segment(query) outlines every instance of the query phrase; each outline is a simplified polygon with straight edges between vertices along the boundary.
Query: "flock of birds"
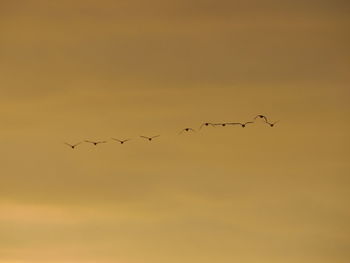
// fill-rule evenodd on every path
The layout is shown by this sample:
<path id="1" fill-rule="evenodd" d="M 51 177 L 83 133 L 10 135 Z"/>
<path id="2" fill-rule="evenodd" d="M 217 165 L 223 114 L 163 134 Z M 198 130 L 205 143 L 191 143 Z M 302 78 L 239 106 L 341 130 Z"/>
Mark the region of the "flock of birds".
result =
<path id="1" fill-rule="evenodd" d="M 260 115 L 255 116 L 253 120 L 252 121 L 242 122 L 234 122 L 216 123 L 204 122 L 199 128 L 200 131 L 203 127 L 210 126 L 214 127 L 218 126 L 222 126 L 224 127 L 230 125 L 239 125 L 243 128 L 250 124 L 254 123 L 256 119 L 262 119 L 265 123 L 271 127 L 275 127 L 273 126 L 279 121 L 275 121 L 273 122 L 269 121 L 267 117 L 264 115 L 258 114 Z M 95 146 L 99 144 L 107 143 L 107 141 L 97 141 L 85 140 L 84 143 L 89 143 Z M 179 132 L 179 136 L 185 132 L 195 132 L 196 130 L 192 128 L 188 127 L 186 127 Z M 161 135 L 150 136 L 152 137 L 144 136 L 140 136 L 140 138 L 147 139 L 145 140 L 151 141 L 156 138 L 160 136 Z M 132 140 L 130 139 L 124 139 L 122 140 L 114 138 L 110 138 L 113 140 L 122 144 L 126 143 L 126 142 Z M 67 143 L 64 144 L 66 145 L 73 149 L 74 149 L 79 145 L 83 143 L 83 142 L 73 144 Z"/>

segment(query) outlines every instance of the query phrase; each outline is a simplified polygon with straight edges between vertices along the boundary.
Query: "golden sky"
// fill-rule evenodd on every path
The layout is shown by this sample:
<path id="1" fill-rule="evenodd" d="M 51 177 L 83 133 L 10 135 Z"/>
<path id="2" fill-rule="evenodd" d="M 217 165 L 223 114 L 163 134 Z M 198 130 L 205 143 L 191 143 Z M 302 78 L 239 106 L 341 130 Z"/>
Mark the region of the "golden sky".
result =
<path id="1" fill-rule="evenodd" d="M 0 263 L 223 263 L 346 263 L 350 261 L 349 120 L 350 75 L 349 2 L 344 0 L 282 0 L 278 1 L 196 0 L 163 1 L 159 0 L 88 0 L 32 1 L 0 0 L 0 158 Z M 281 122 L 271 129 L 260 120 L 250 127 L 209 127 L 193 134 L 177 135 L 181 129 L 187 127 L 198 128 L 202 122 L 247 121 L 261 113 Z M 62 143 L 86 140 L 109 140 L 107 144 L 96 146 L 82 144 L 74 151 Z M 110 141 L 110 137 L 133 138 L 124 146 Z M 137 136 L 162 135 L 151 143 Z"/>

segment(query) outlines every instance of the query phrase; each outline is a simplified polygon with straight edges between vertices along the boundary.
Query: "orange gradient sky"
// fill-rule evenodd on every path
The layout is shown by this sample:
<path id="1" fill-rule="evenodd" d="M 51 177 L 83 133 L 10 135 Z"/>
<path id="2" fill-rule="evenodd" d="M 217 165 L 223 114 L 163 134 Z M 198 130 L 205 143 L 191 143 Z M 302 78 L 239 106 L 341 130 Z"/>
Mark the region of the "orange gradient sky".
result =
<path id="1" fill-rule="evenodd" d="M 227 1 L 191 0 L 170 1 L 150 0 L 115 1 L 109 0 L 14 1 L 4 0 L 0 2 L 0 141 L 0 263 L 204 263 L 346 263 L 350 261 L 349 121 L 350 69 L 349 34 L 349 2 L 340 0 Z M 272 129 L 259 120 L 250 127 L 208 127 L 196 133 L 177 135 L 183 127 L 197 128 L 204 121 L 223 122 L 247 121 L 261 113 L 281 122 Z M 96 147 L 84 143 L 75 150 L 69 149 L 63 142 L 78 142 L 86 139 L 109 141 Z M 111 137 L 133 139 L 124 146 L 111 141 Z M 139 135 L 162 135 L 150 143 Z"/>

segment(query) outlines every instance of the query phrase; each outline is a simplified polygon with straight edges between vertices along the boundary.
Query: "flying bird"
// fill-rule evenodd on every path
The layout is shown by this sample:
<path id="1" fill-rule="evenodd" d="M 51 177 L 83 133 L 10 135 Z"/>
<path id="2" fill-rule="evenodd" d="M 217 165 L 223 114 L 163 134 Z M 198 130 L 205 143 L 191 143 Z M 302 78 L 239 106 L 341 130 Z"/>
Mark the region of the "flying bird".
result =
<path id="1" fill-rule="evenodd" d="M 225 123 L 228 125 L 241 125 L 243 128 L 246 127 L 247 124 L 251 124 L 255 122 L 251 121 L 247 121 L 249 122 L 241 123 L 240 122 L 234 123 Z"/>
<path id="2" fill-rule="evenodd" d="M 228 123 L 215 123 L 212 125 L 217 126 L 221 126 L 225 127 Z"/>
<path id="3" fill-rule="evenodd" d="M 97 146 L 97 144 L 105 143 L 108 141 L 93 141 L 85 140 L 85 142 L 93 144 L 95 146 Z"/>
<path id="4" fill-rule="evenodd" d="M 216 126 L 212 123 L 206 122 L 202 124 L 201 125 L 199 129 L 200 130 L 205 126 L 209 126 L 209 125 L 213 127 L 214 127 Z"/>
<path id="5" fill-rule="evenodd" d="M 114 140 L 120 142 L 120 144 L 124 144 L 126 142 L 130 140 L 131 139 L 120 140 L 115 138 L 111 138 Z"/>
<path id="6" fill-rule="evenodd" d="M 269 127 L 274 127 L 274 125 L 278 122 L 280 121 L 276 121 L 272 123 L 271 123 L 267 121 L 265 122 L 269 125 L 271 126 Z"/>
<path id="7" fill-rule="evenodd" d="M 179 134 L 182 134 L 184 132 L 189 132 L 190 131 L 194 132 L 196 131 L 192 128 L 183 128 L 185 129 L 181 130 Z"/>
<path id="8" fill-rule="evenodd" d="M 82 143 L 80 141 L 79 143 L 73 144 L 74 145 L 67 143 L 65 143 L 65 144 L 73 149 L 75 149 L 75 147 L 76 147 L 80 144 Z"/>
<path id="9" fill-rule="evenodd" d="M 254 119 L 260 118 L 265 120 L 266 123 L 268 120 L 266 116 L 262 115 L 257 115 Z"/>
<path id="10" fill-rule="evenodd" d="M 153 139 L 160 136 L 161 135 L 158 135 L 150 137 L 144 136 L 139 136 L 142 138 L 146 139 L 150 141 L 152 141 L 152 139 Z"/>

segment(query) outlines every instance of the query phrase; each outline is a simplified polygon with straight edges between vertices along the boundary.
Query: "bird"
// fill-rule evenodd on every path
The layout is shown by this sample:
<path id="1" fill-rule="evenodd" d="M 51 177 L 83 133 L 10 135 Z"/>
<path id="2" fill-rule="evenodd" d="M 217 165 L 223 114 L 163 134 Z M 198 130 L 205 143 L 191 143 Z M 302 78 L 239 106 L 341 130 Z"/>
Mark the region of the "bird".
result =
<path id="1" fill-rule="evenodd" d="M 214 127 L 216 126 L 212 123 L 206 122 L 202 124 L 201 125 L 199 129 L 200 130 L 205 126 L 209 126 L 209 125 L 213 127 Z"/>
<path id="2" fill-rule="evenodd" d="M 97 144 L 105 143 L 108 141 L 96 141 L 98 142 L 94 141 L 85 140 L 85 142 L 93 144 L 95 146 L 97 146 Z"/>
<path id="3" fill-rule="evenodd" d="M 247 121 L 249 122 L 241 123 L 240 122 L 234 123 L 225 123 L 228 125 L 241 125 L 243 128 L 246 127 L 247 124 L 251 124 L 255 122 L 251 121 Z"/>
<path id="4" fill-rule="evenodd" d="M 215 123 L 212 125 L 217 126 L 221 126 L 225 127 L 228 123 Z"/>
<path id="5" fill-rule="evenodd" d="M 149 141 L 153 141 L 151 140 L 153 139 L 160 136 L 161 135 L 158 135 L 150 137 L 144 136 L 139 136 L 142 138 L 148 139 Z"/>
<path id="6" fill-rule="evenodd" d="M 271 123 L 267 121 L 265 122 L 269 125 L 271 126 L 269 127 L 274 127 L 274 125 L 278 122 L 280 121 L 276 121 L 272 123 Z"/>
<path id="7" fill-rule="evenodd" d="M 76 147 L 80 144 L 82 143 L 80 141 L 79 143 L 73 144 L 74 145 L 67 143 L 65 143 L 65 144 L 73 149 L 75 149 L 75 147 Z"/>
<path id="8" fill-rule="evenodd" d="M 192 128 L 185 128 L 178 133 L 181 134 L 184 132 L 189 132 L 190 131 L 194 132 L 196 131 Z"/>
<path id="9" fill-rule="evenodd" d="M 124 144 L 126 142 L 130 140 L 131 139 L 120 140 L 115 138 L 111 138 L 114 140 L 120 142 L 120 144 Z"/>
<path id="10" fill-rule="evenodd" d="M 253 119 L 261 118 L 262 120 L 262 117 L 265 121 L 266 123 L 268 121 L 267 117 L 263 115 L 260 114 L 254 117 L 256 118 Z"/>

